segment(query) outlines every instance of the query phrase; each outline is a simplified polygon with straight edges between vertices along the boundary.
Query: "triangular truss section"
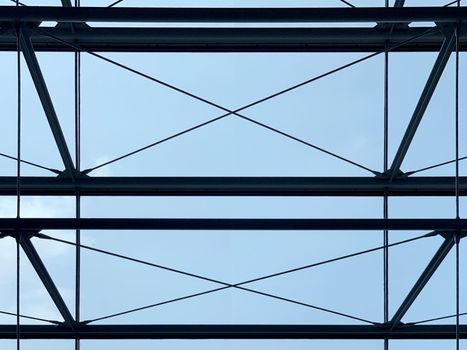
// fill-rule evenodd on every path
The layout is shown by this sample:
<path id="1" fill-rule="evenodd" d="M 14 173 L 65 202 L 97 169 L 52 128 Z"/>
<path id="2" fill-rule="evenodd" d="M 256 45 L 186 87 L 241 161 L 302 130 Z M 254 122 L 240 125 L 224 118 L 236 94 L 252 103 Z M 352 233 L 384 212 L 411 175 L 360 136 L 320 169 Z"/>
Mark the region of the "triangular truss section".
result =
<path id="1" fill-rule="evenodd" d="M 134 175 L 180 176 L 248 176 L 295 176 L 346 175 L 355 176 L 368 174 L 371 170 L 366 170 L 333 154 L 327 154 L 321 149 L 314 148 L 305 140 L 297 141 L 276 132 L 237 118 L 228 118 L 183 135 L 166 143 L 157 145 L 152 149 L 145 150 L 139 154 L 134 154 L 115 163 L 107 164 L 94 170 L 89 174 Z"/>
<path id="2" fill-rule="evenodd" d="M 407 154 L 403 164 L 403 169 L 409 171 L 424 168 L 455 159 L 455 96 L 454 92 L 455 80 L 455 60 L 453 55 L 449 60 L 440 79 L 439 83 L 433 95 Z M 454 174 L 452 167 L 446 166 L 438 167 L 429 172 L 424 172 L 419 174 L 424 176 L 428 175 L 449 176 Z M 436 142 L 433 138 L 433 130 L 436 130 Z M 461 157 L 466 154 L 460 154 Z"/>

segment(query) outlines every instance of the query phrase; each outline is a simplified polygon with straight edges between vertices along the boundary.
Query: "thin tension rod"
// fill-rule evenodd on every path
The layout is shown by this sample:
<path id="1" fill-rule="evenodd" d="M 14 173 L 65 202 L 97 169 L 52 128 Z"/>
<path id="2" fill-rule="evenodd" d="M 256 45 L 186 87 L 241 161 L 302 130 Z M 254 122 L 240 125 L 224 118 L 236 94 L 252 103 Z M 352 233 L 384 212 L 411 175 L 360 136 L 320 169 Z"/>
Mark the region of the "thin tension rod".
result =
<path id="1" fill-rule="evenodd" d="M 356 60 L 320 75 L 314 77 L 288 88 L 232 111 L 217 104 L 153 77 L 108 58 L 81 47 L 73 43 L 70 43 L 54 36 L 41 29 L 38 30 L 44 35 L 73 48 L 83 51 L 91 55 L 150 80 L 205 103 L 228 112 L 227 113 L 173 135 L 141 148 L 91 168 L 84 170 L 83 173 L 87 173 L 125 158 L 189 132 L 233 114 L 251 122 L 253 120 L 238 113 L 246 109 L 283 94 L 303 86 L 332 74 L 383 53 L 394 49 L 420 37 L 427 35 L 438 28 L 434 27 L 422 33 L 386 49 L 371 54 Z M 268 127 L 268 129 L 313 148 L 365 170 L 377 175 L 380 173 L 355 162 L 307 142 L 280 131 L 265 124 L 259 123 L 264 127 Z"/>
<path id="2" fill-rule="evenodd" d="M 133 151 L 91 168 L 85 169 L 82 173 L 87 174 L 93 171 L 153 147 L 160 144 L 207 125 L 219 120 L 223 119 L 231 115 L 235 115 L 246 120 L 251 118 L 243 116 L 239 112 L 283 94 L 320 79 L 377 55 L 379 53 L 374 53 L 345 65 L 332 70 L 274 94 L 266 97 L 244 106 L 235 110 L 231 110 L 220 105 L 163 81 L 101 55 L 89 50 L 83 48 L 76 44 L 68 42 L 48 33 L 40 28 L 38 31 L 44 35 L 75 49 L 80 50 L 100 59 L 161 85 L 197 100 L 227 112 L 224 114 L 192 127 Z M 324 153 L 367 171 L 375 175 L 380 173 L 353 161 L 305 141 L 301 140 L 299 142 Z M 282 134 L 284 136 L 297 141 L 297 138 L 293 138 Z"/>
<path id="3" fill-rule="evenodd" d="M 96 248 L 84 245 L 81 245 L 82 248 L 108 255 L 155 267 L 177 273 L 204 280 L 224 285 L 224 287 L 213 289 L 212 290 L 185 297 L 174 299 L 170 301 L 151 305 L 151 307 L 167 304 L 170 302 L 187 299 L 192 297 L 206 294 L 230 288 L 236 288 L 255 293 L 256 291 L 240 287 L 243 285 L 299 271 L 341 260 L 372 252 L 386 248 L 403 244 L 418 240 L 422 238 L 432 237 L 438 234 L 435 232 L 430 232 L 430 233 L 390 244 L 377 247 L 354 253 L 323 261 L 276 273 L 234 284 L 229 284 L 224 282 L 183 271 L 170 268 L 138 259 L 111 252 Z M 48 239 L 70 245 L 76 245 L 76 243 L 41 234 L 36 237 L 41 238 Z M 110 317 L 106 316 L 106 317 L 88 321 L 86 322 L 92 322 Z M 135 309 L 134 311 L 138 311 L 149 307 Z M 363 320 L 375 324 L 377 323 L 371 321 Z M 111 316 L 121 315 L 122 313 L 119 313 Z M 274 297 L 271 294 L 266 296 Z M 125 314 L 130 312 L 122 312 Z"/>
<path id="4" fill-rule="evenodd" d="M 37 317 L 33 316 L 26 315 L 20 314 L 19 317 L 21 318 L 33 320 L 38 321 L 45 322 L 53 324 L 60 325 L 62 324 L 62 322 L 55 320 L 51 320 Z M 18 314 L 1 310 L 0 309 L 0 314 L 17 317 L 17 315 Z"/>
<path id="5" fill-rule="evenodd" d="M 49 171 L 56 174 L 61 174 L 62 172 L 56 169 L 50 168 L 39 164 L 24 160 L 20 160 L 20 162 L 31 166 L 39 168 L 45 170 Z M 0 157 L 2 157 L 16 161 L 18 160 L 18 158 L 13 156 L 7 155 L 9 154 L 0 153 Z"/>

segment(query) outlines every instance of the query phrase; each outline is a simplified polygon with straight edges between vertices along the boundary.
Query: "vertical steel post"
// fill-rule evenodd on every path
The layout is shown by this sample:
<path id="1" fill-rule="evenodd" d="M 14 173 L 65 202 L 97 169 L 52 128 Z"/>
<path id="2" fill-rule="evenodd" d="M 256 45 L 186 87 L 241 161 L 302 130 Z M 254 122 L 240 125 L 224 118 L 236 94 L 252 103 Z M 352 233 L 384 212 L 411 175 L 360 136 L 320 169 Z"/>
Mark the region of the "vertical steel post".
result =
<path id="1" fill-rule="evenodd" d="M 389 89 L 389 54 L 386 50 L 384 57 L 384 131 L 384 148 L 383 153 L 384 162 L 383 169 L 385 173 L 388 169 L 388 137 L 389 97 L 388 93 Z M 388 308 L 389 302 L 389 254 L 389 250 L 387 246 L 389 243 L 388 230 L 383 230 L 383 244 L 385 247 L 383 250 L 383 285 L 384 298 L 383 315 L 385 325 L 389 320 L 389 312 Z M 383 197 L 383 218 L 388 219 L 388 195 L 386 190 Z M 389 350 L 389 342 L 388 338 L 384 338 L 384 350 Z M 389 8 L 389 1 L 385 0 L 385 7 Z M 386 42 L 385 48 L 388 49 L 388 43 Z"/>
<path id="2" fill-rule="evenodd" d="M 456 38 L 455 47 L 455 161 L 455 189 L 456 211 L 456 218 L 460 219 L 460 210 L 459 187 L 459 36 L 460 24 L 458 24 L 455 29 L 455 40 Z M 459 315 L 460 311 L 460 301 L 459 258 L 459 246 L 460 234 L 458 231 L 455 235 L 455 251 L 456 255 L 455 259 L 456 285 L 455 297 L 456 305 L 456 316 L 455 320 L 456 326 L 455 330 L 456 334 L 456 350 L 460 350 L 460 336 L 459 327 L 460 319 Z M 457 7 L 461 6 L 459 0 L 457 2 Z"/>
<path id="3" fill-rule="evenodd" d="M 81 80 L 81 61 L 80 52 L 76 50 L 74 53 L 75 63 L 74 67 L 75 69 L 75 83 L 74 87 L 75 105 L 75 164 L 78 175 L 80 171 L 81 153 L 81 148 L 80 144 L 81 136 L 81 112 L 80 108 L 81 104 L 80 94 L 81 86 L 80 84 Z M 79 229 L 76 230 L 75 271 L 75 319 L 78 324 L 80 321 L 80 296 L 81 280 L 80 276 L 81 268 L 81 253 L 80 249 L 81 239 L 81 234 Z M 76 190 L 76 196 L 75 207 L 77 220 L 81 217 L 81 198 L 80 191 Z M 80 339 L 78 335 L 75 336 L 75 350 L 80 350 Z M 75 0 L 74 7 L 80 7 L 80 0 Z"/>
<path id="4" fill-rule="evenodd" d="M 17 25 L 16 31 L 17 57 L 17 175 L 17 185 L 16 208 L 16 218 L 19 219 L 21 215 L 20 208 L 21 210 L 21 135 L 21 52 L 20 47 L 22 31 L 20 25 Z M 21 326 L 20 321 L 20 232 L 16 232 L 16 314 L 16 340 L 17 350 L 20 350 L 21 341 L 20 343 L 21 335 L 20 330 Z M 19 0 L 16 1 L 16 6 L 19 6 Z"/>

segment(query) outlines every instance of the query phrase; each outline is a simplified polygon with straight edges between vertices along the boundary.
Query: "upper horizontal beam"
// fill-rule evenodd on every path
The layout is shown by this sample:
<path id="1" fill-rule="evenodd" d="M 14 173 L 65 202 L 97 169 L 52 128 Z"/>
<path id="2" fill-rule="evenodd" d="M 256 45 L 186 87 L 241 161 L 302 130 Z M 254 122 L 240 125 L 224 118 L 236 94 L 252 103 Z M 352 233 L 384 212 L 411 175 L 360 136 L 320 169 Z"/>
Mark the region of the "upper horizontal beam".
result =
<path id="1" fill-rule="evenodd" d="M 193 218 L 68 218 L 0 218 L 0 231 L 6 232 L 23 231 L 58 230 L 180 230 L 295 230 L 411 230 L 448 231 L 467 231 L 467 219 L 369 219 L 364 218 L 350 219 L 255 219 Z"/>
<path id="2" fill-rule="evenodd" d="M 75 196 L 78 190 L 82 196 L 354 196 L 381 196 L 386 194 L 393 196 L 451 196 L 455 195 L 454 177 L 419 177 L 395 178 L 392 182 L 385 178 L 367 177 L 82 177 L 76 178 L 74 183 L 71 179 L 59 177 L 21 177 L 21 195 L 64 195 Z M 0 195 L 15 195 L 17 191 L 17 177 L 0 177 Z M 467 195 L 467 177 L 461 177 L 459 189 L 462 196 Z"/>
<path id="3" fill-rule="evenodd" d="M 21 339 L 160 339 L 386 339 L 456 339 L 455 325 L 421 325 L 402 327 L 390 331 L 388 327 L 367 325 L 146 325 L 85 325 L 77 326 L 74 332 L 70 327 L 50 325 L 20 325 Z M 17 336 L 16 325 L 0 325 L 0 339 L 13 339 Z M 467 325 L 460 325 L 460 338 L 467 339 Z"/>
<path id="4" fill-rule="evenodd" d="M 65 26 L 40 29 L 51 36 L 42 35 L 38 30 L 32 29 L 30 38 L 36 51 L 74 52 L 74 48 L 54 39 L 55 37 L 66 42 L 77 44 L 85 50 L 97 51 L 142 52 L 364 52 L 385 50 L 386 44 L 390 46 L 413 39 L 411 41 L 390 51 L 408 52 L 417 51 L 439 51 L 444 39 L 443 35 L 437 30 L 422 36 L 430 28 L 422 27 L 395 28 L 392 32 L 387 28 L 354 28 L 350 27 L 340 28 L 154 28 L 110 28 L 82 26 L 73 29 Z M 0 51 L 16 51 L 16 34 L 13 29 L 5 27 L 0 30 Z M 467 51 L 467 36 L 463 33 L 460 37 L 460 51 Z"/>
<path id="5" fill-rule="evenodd" d="M 388 23 L 403 22 L 455 22 L 467 20 L 467 7 L 427 7 L 369 8 L 148 8 L 117 7 L 113 8 L 97 7 L 45 7 L 30 6 L 26 7 L 0 6 L 0 21 L 18 22 L 37 22 L 46 21 L 69 22 L 115 22 L 194 23 L 299 23 L 304 22 L 309 23 L 368 22 Z"/>

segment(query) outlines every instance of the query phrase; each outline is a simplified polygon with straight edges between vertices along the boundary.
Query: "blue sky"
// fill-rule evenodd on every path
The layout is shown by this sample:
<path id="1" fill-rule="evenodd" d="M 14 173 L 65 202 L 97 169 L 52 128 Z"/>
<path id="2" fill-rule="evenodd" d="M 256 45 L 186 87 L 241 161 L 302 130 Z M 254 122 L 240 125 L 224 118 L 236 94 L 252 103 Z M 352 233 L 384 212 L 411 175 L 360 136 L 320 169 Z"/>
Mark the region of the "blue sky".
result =
<path id="1" fill-rule="evenodd" d="M 85 244 L 225 281 L 236 282 L 381 245 L 383 232 L 176 232 L 82 231 Z M 370 176 L 367 172 L 232 116 L 89 174 L 97 176 Z M 371 59 L 248 110 L 244 114 L 381 172 L 383 164 L 383 55 Z M 82 170 L 93 166 L 224 113 L 83 53 L 82 60 Z M 366 54 L 110 54 L 104 55 L 231 109 L 239 107 L 361 57 Z M 82 217 L 311 217 L 382 218 L 382 199 L 376 198 L 119 198 L 82 198 Z M 381 322 L 383 309 L 382 251 L 253 284 L 250 287 Z M 89 319 L 216 287 L 218 285 L 130 263 L 96 253 L 82 251 L 82 319 Z M 235 290 L 230 290 L 104 321 L 100 323 L 309 323 L 354 324 L 359 322 Z M 405 171 L 417 169 L 454 158 L 454 63 L 451 58 L 401 169 Z M 437 54 L 390 54 L 390 159 L 394 154 Z M 382 349 L 382 341 L 322 341 L 82 341 L 82 349 L 114 348 L 223 349 L 306 349 Z M 23 61 L 22 97 L 23 105 L 22 156 L 27 160 L 61 170 L 62 164 L 27 69 Z M 442 240 L 437 236 L 390 249 L 390 314 L 394 312 Z M 37 54 L 70 149 L 74 155 L 73 54 Z M 402 321 L 415 321 L 454 313 L 454 257 L 452 251 Z M 14 155 L 16 151 L 16 90 L 15 53 L 0 53 L 0 77 L 4 83 L 0 99 L 3 111 L 0 152 Z M 74 249 L 57 242 L 33 240 L 70 309 L 74 312 Z M 454 198 L 390 198 L 389 217 L 455 217 Z M 22 259 L 22 311 L 31 316 L 61 319 L 24 255 Z M 15 288 L 14 241 L 7 238 L 0 241 L 0 310 L 15 312 Z M 74 197 L 22 197 L 23 217 L 74 217 Z M 391 341 L 391 349 L 454 349 L 454 342 Z M 72 349 L 73 341 L 23 341 L 23 349 Z M 15 217 L 15 197 L 0 198 L 0 217 Z M 16 175 L 16 163 L 0 157 L 0 175 Z M 390 232 L 391 243 L 419 235 L 425 232 Z M 419 175 L 454 175 L 454 166 L 445 166 Z M 24 165 L 21 174 L 39 176 L 53 174 Z M 156 2 L 126 0 L 122 5 L 165 5 L 169 2 Z M 73 232 L 46 232 L 51 235 L 73 241 Z M 461 54 L 461 94 L 465 93 L 464 58 Z M 382 5 L 382 1 L 353 1 L 357 5 Z M 341 6 L 339 2 L 315 1 L 313 5 Z M 14 341 L 0 341 L 1 348 L 14 349 Z M 461 130 L 465 130 L 464 106 L 461 99 Z M 15 317 L 0 316 L 1 323 L 15 323 Z M 467 145 L 461 136 L 461 156 L 467 155 Z M 81 1 L 83 5 L 104 5 L 108 2 Z M 247 2 L 231 1 L 226 6 L 245 6 Z M 59 1 L 29 1 L 34 3 L 58 5 Z M 291 5 L 306 6 L 311 1 L 296 1 Z M 426 2 L 408 0 L 407 5 L 421 5 Z M 461 311 L 467 311 L 467 306 L 461 298 Z M 210 0 L 198 5 L 219 5 Z M 279 6 L 286 3 L 277 1 L 268 5 Z M 188 2 L 176 1 L 175 5 L 185 6 Z M 465 271 L 461 271 L 461 281 L 466 281 Z M 461 246 L 461 260 L 466 248 Z"/>

